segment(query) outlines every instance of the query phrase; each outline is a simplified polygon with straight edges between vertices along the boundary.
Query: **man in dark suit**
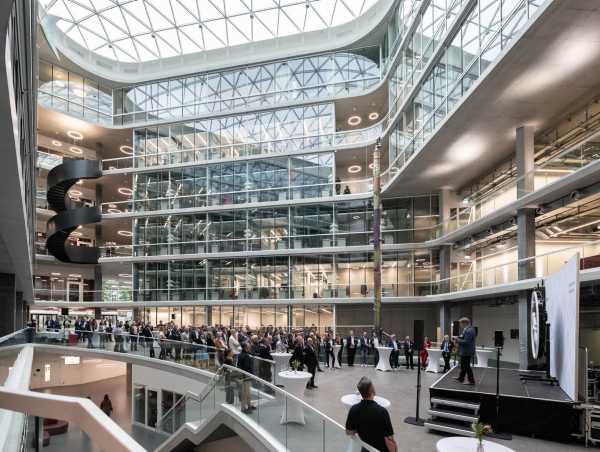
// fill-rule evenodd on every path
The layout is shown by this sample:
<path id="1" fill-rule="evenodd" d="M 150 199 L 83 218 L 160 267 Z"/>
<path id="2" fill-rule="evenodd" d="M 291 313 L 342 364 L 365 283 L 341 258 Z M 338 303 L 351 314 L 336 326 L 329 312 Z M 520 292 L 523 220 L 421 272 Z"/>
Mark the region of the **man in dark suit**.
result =
<path id="1" fill-rule="evenodd" d="M 405 360 L 406 369 L 410 368 L 411 370 L 414 369 L 414 363 L 413 359 L 414 355 L 414 343 L 410 338 L 409 336 L 406 336 L 403 345 Z"/>
<path id="2" fill-rule="evenodd" d="M 390 354 L 390 365 L 393 369 L 397 369 L 399 366 L 399 345 L 395 335 L 391 335 L 389 340 L 387 346 L 391 348 L 392 348 L 392 350 Z"/>
<path id="3" fill-rule="evenodd" d="M 444 360 L 444 367 L 443 371 L 444 373 L 450 370 L 450 360 L 454 345 L 449 339 L 449 335 L 445 335 L 440 347 L 442 351 L 442 356 Z"/>
<path id="4" fill-rule="evenodd" d="M 318 389 L 314 382 L 318 361 L 317 354 L 315 349 L 315 345 L 313 340 L 310 336 L 307 340 L 306 345 L 304 349 L 304 355 L 305 363 L 307 367 L 308 371 L 311 375 L 311 378 L 307 385 L 307 388 L 312 389 Z"/>
<path id="5" fill-rule="evenodd" d="M 303 370 L 304 366 L 305 359 L 304 354 L 304 338 L 299 334 L 296 338 L 292 354 L 289 361 L 290 368 L 294 368 L 297 362 L 298 367 L 297 371 L 298 370 Z"/>
<path id="6" fill-rule="evenodd" d="M 346 340 L 347 354 L 348 366 L 353 367 L 356 350 L 358 343 L 358 338 L 354 337 L 353 330 L 350 330 L 350 334 L 347 338 Z"/>
<path id="7" fill-rule="evenodd" d="M 264 360 L 274 361 L 271 352 L 271 336 L 267 336 L 263 337 L 259 344 L 258 349 L 258 356 Z M 271 382 L 272 376 L 271 368 L 271 364 L 267 361 L 259 361 L 259 377 L 266 381 Z"/>
<path id="8" fill-rule="evenodd" d="M 454 339 L 457 343 L 459 348 L 458 351 L 460 358 L 460 367 L 461 369 L 459 375 L 456 380 L 466 385 L 475 385 L 475 382 L 473 372 L 471 368 L 471 361 L 475 352 L 475 342 L 476 336 L 475 329 L 470 325 L 470 321 L 467 317 L 463 317 L 458 321 L 462 329 L 462 334 Z M 467 376 L 468 382 L 464 383 L 465 374 Z"/>

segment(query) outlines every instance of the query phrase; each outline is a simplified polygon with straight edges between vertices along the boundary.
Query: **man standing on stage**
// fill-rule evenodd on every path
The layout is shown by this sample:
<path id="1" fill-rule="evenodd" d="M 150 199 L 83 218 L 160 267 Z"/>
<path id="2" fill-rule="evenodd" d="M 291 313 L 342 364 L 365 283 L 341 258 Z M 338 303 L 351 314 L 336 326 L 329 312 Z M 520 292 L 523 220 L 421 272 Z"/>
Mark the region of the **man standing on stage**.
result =
<path id="1" fill-rule="evenodd" d="M 475 342 L 476 336 L 475 329 L 470 324 L 470 319 L 464 317 L 459 320 L 459 323 L 462 329 L 462 335 L 453 338 L 458 344 L 459 349 L 458 351 L 460 358 L 460 368 L 461 368 L 459 376 L 456 380 L 467 385 L 474 385 L 475 383 L 472 369 L 471 368 L 471 362 L 472 358 L 475 353 Z M 465 373 L 468 379 L 468 383 L 464 383 Z"/>

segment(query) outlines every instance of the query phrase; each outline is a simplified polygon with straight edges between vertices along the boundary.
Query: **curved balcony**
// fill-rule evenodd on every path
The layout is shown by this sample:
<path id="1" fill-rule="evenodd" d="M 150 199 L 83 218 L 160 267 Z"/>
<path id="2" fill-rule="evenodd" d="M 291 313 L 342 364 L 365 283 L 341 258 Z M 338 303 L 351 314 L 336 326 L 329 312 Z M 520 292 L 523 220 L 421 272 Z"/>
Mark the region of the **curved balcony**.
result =
<path id="1" fill-rule="evenodd" d="M 74 207 L 68 195 L 69 189 L 81 179 L 95 179 L 101 177 L 101 172 L 97 161 L 64 158 L 63 163 L 55 167 L 48 173 L 47 182 L 48 186 L 47 193 L 48 207 L 58 213 L 53 217 L 47 223 L 48 235 L 45 248 L 58 260 L 67 263 L 94 264 L 98 262 L 99 252 L 98 248 L 88 247 L 77 247 L 66 244 L 71 233 L 81 225 L 100 222 L 101 216 L 98 207 Z"/>

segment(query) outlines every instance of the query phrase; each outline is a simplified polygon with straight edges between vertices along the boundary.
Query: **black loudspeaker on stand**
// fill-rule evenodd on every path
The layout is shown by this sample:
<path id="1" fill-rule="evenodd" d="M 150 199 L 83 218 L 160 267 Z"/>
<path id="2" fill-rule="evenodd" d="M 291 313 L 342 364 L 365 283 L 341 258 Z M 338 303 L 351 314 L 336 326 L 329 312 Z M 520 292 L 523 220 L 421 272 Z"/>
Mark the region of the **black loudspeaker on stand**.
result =
<path id="1" fill-rule="evenodd" d="M 421 347 L 418 347 L 419 351 L 418 352 L 418 357 L 417 361 L 418 365 L 417 375 L 416 408 L 416 413 L 415 417 L 406 417 L 404 420 L 405 423 L 418 426 L 424 426 L 424 420 L 420 418 L 420 403 L 421 381 L 421 351 Z"/>

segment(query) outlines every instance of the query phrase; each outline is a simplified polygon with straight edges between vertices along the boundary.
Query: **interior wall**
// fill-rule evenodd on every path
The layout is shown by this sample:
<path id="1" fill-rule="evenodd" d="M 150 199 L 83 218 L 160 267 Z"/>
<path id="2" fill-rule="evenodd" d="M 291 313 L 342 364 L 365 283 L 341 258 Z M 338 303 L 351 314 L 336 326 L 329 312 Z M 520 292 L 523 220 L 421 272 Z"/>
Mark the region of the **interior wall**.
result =
<path id="1" fill-rule="evenodd" d="M 504 347 L 501 359 L 503 361 L 514 363 L 519 363 L 519 338 L 510 338 L 510 329 L 518 329 L 518 303 L 512 304 L 505 304 L 497 306 L 491 306 L 488 304 L 474 304 L 472 307 L 473 325 L 478 328 L 478 333 L 476 342 L 477 346 L 494 347 L 494 332 L 500 330 L 504 332 Z"/>
<path id="2" fill-rule="evenodd" d="M 132 384 L 142 385 L 155 390 L 165 390 L 185 394 L 188 390 L 196 394 L 200 394 L 204 388 L 205 384 L 195 380 L 175 374 L 171 372 L 167 372 L 152 368 L 136 365 L 132 365 Z"/>
<path id="3" fill-rule="evenodd" d="M 78 357 L 72 357 L 59 355 L 35 354 L 33 359 L 31 386 L 32 389 L 39 389 L 52 387 L 80 385 L 125 375 L 126 373 L 126 364 L 120 362 L 94 358 L 89 358 L 79 357 L 79 364 L 65 364 L 65 358 L 69 359 Z"/>

